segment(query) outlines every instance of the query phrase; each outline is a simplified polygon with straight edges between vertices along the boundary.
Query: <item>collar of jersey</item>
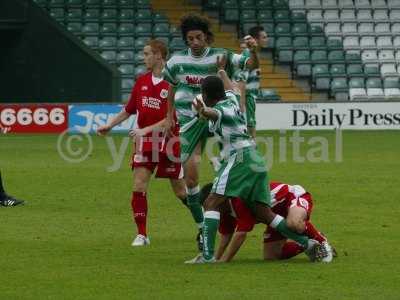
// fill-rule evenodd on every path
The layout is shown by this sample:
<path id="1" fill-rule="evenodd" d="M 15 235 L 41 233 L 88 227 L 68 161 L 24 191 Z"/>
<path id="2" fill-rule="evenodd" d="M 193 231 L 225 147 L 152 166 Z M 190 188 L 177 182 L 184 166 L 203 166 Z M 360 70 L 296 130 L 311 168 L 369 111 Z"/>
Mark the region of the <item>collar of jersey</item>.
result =
<path id="1" fill-rule="evenodd" d="M 206 56 L 210 50 L 210 47 L 206 47 L 202 55 L 198 56 L 193 55 L 191 50 L 189 47 L 188 50 L 189 55 L 195 59 L 200 59 Z"/>

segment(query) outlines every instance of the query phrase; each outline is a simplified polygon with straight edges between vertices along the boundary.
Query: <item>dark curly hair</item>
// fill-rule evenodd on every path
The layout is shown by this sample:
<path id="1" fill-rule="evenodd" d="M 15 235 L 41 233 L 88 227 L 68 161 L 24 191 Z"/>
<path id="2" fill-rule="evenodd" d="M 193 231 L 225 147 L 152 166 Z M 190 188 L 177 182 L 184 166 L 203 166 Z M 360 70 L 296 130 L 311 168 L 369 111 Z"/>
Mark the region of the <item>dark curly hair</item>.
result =
<path id="1" fill-rule="evenodd" d="M 210 30 L 211 25 L 210 24 L 209 20 L 205 17 L 195 14 L 187 14 L 181 18 L 181 23 L 180 27 L 183 39 L 187 45 L 187 33 L 192 30 L 199 30 L 203 32 L 207 37 L 207 43 L 210 44 L 214 41 L 214 37 L 212 32 Z"/>

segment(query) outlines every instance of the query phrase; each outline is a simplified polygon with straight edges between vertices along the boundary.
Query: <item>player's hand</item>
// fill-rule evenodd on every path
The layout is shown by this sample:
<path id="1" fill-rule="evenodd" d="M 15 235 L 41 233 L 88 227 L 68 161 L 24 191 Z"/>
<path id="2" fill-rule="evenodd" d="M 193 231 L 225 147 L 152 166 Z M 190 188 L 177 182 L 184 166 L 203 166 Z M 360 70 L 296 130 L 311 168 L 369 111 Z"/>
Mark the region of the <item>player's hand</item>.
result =
<path id="1" fill-rule="evenodd" d="M 165 126 L 164 124 L 166 135 L 167 137 L 171 137 L 175 135 L 174 133 L 175 123 L 173 119 L 169 116 L 167 116 L 165 122 Z"/>
<path id="2" fill-rule="evenodd" d="M 199 96 L 196 96 L 192 103 L 194 108 L 198 113 L 201 117 L 203 112 L 205 108 L 205 104 L 203 100 L 202 99 L 201 95 L 197 95 Z"/>
<path id="3" fill-rule="evenodd" d="M 226 55 L 221 55 L 223 56 L 217 56 L 216 64 L 217 66 L 218 71 L 221 70 L 225 70 L 227 62 L 227 60 Z"/>
<path id="4" fill-rule="evenodd" d="M 129 131 L 129 136 L 134 137 L 132 138 L 137 137 L 142 137 L 148 134 L 149 132 L 149 131 L 146 126 L 146 128 L 137 128 Z"/>
<path id="5" fill-rule="evenodd" d="M 4 127 L 0 125 L 0 134 L 5 134 L 11 130 L 11 128 L 9 127 Z"/>
<path id="6" fill-rule="evenodd" d="M 100 126 L 97 130 L 97 134 L 101 136 L 103 136 L 107 134 L 111 129 L 111 127 L 107 125 L 104 125 Z"/>
<path id="7" fill-rule="evenodd" d="M 257 41 L 251 36 L 249 35 L 245 37 L 244 40 L 246 44 L 246 45 L 250 50 L 251 51 L 256 51 L 256 50 L 258 46 Z"/>

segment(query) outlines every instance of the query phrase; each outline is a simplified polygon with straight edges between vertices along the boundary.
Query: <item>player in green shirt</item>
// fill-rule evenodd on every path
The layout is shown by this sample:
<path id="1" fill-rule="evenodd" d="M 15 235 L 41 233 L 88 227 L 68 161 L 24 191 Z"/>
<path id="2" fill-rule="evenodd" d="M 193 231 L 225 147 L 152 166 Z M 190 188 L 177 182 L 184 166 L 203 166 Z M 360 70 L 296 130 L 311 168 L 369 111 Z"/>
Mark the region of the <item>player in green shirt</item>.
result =
<path id="1" fill-rule="evenodd" d="M 223 162 L 214 180 L 211 192 L 204 204 L 204 223 L 203 228 L 204 242 L 203 253 L 186 263 L 208 263 L 215 262 L 214 251 L 215 239 L 219 223 L 220 213 L 217 208 L 231 197 L 237 197 L 242 198 L 247 207 L 251 209 L 258 221 L 269 225 L 287 237 L 295 241 L 311 252 L 316 251 L 315 256 L 320 249 L 317 242 L 303 235 L 299 235 L 288 228 L 285 219 L 281 216 L 273 213 L 271 209 L 270 194 L 268 190 L 268 178 L 264 160 L 256 149 L 254 140 L 247 134 L 245 118 L 239 107 L 239 95 L 232 92 L 233 86 L 225 70 L 225 58 L 220 58 L 218 62 L 219 69 L 218 76 L 209 76 L 202 82 L 202 100 L 199 96 L 192 102 L 201 119 L 209 120 L 209 129 L 221 138 L 223 145 Z"/>
<path id="2" fill-rule="evenodd" d="M 190 14 L 182 18 L 181 23 L 182 36 L 188 48 L 173 54 L 166 64 L 164 71 L 164 77 L 170 84 L 170 89 L 168 93 L 168 109 L 166 126 L 167 134 L 172 134 L 173 119 L 173 112 L 175 108 L 180 127 L 181 157 L 184 168 L 184 176 L 188 193 L 188 204 L 194 219 L 198 225 L 201 239 L 201 231 L 203 220 L 203 212 L 199 200 L 199 166 L 202 150 L 209 135 L 207 121 L 198 119 L 196 112 L 192 110 L 192 102 L 196 95 L 201 94 L 201 84 L 208 75 L 216 75 L 217 71 L 216 61 L 218 56 L 227 55 L 227 71 L 231 76 L 238 69 L 253 68 L 254 57 L 235 54 L 226 49 L 209 47 L 213 40 L 213 35 L 210 30 L 210 25 L 207 19 L 197 15 Z M 248 47 L 255 47 L 255 40 L 248 41 Z M 198 247 L 201 248 L 201 240 Z"/>

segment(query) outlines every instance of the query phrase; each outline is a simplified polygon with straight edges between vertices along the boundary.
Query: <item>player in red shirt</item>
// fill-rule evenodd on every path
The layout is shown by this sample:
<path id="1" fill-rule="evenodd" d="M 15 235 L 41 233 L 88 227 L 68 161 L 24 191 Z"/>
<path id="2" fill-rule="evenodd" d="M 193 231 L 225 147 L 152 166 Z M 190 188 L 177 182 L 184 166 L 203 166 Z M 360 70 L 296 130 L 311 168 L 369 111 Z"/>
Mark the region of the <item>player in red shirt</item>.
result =
<path id="1" fill-rule="evenodd" d="M 132 159 L 132 169 L 134 169 L 134 187 L 131 200 L 134 219 L 137 226 L 138 233 L 131 246 L 141 246 L 148 245 L 150 241 L 147 235 L 146 225 L 147 209 L 147 188 L 153 172 L 157 169 L 155 177 L 164 178 L 169 178 L 175 195 L 185 204 L 186 198 L 186 188 L 183 179 L 183 169 L 179 161 L 180 155 L 180 146 L 178 138 L 166 139 L 164 132 L 165 119 L 167 111 L 167 100 L 169 85 L 163 78 L 161 73 L 167 56 L 167 48 L 161 41 L 150 40 L 144 48 L 144 61 L 149 72 L 137 78 L 128 103 L 117 116 L 106 125 L 99 127 L 97 131 L 99 135 L 104 135 L 117 125 L 129 118 L 132 114 L 136 114 L 137 127 L 130 132 L 130 136 L 134 137 L 135 143 L 135 152 Z M 176 125 L 176 137 L 180 128 Z"/>
<path id="2" fill-rule="evenodd" d="M 298 185 L 293 186 L 277 182 L 271 182 L 270 185 L 272 208 L 273 212 L 286 218 L 287 224 L 290 229 L 300 234 L 306 235 L 310 238 L 319 242 L 320 246 L 328 255 L 320 260 L 324 262 L 331 262 L 334 251 L 328 243 L 326 238 L 313 226 L 309 219 L 313 208 L 313 204 L 311 195 Z M 221 217 L 219 229 L 221 235 L 220 244 L 215 257 L 222 262 L 229 262 L 235 255 L 245 240 L 247 233 L 251 231 L 257 222 L 252 213 L 239 198 L 231 198 L 227 204 L 220 208 L 221 212 Z M 304 252 L 304 248 L 293 241 L 289 241 L 277 231 L 271 227 L 267 227 L 264 237 L 264 260 L 281 259 L 287 259 Z M 201 199 L 206 199 L 212 184 L 208 184 L 202 188 L 201 195 Z M 305 253 L 311 257 L 315 257 L 314 256 Z"/>

